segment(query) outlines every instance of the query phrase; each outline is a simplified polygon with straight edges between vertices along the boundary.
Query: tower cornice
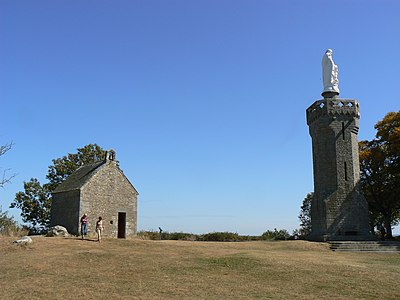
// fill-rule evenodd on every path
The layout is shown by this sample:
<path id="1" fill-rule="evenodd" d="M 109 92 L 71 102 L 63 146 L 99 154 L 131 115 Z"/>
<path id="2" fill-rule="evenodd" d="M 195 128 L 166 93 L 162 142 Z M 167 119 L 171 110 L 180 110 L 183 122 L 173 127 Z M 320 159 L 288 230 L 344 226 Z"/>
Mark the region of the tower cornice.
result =
<path id="1" fill-rule="evenodd" d="M 306 111 L 307 119 L 307 124 L 310 125 L 319 118 L 326 115 L 334 117 L 335 116 L 343 115 L 347 115 L 359 119 L 360 115 L 359 108 L 359 104 L 357 100 L 353 99 L 328 98 L 323 98 L 325 99 L 315 101 Z"/>

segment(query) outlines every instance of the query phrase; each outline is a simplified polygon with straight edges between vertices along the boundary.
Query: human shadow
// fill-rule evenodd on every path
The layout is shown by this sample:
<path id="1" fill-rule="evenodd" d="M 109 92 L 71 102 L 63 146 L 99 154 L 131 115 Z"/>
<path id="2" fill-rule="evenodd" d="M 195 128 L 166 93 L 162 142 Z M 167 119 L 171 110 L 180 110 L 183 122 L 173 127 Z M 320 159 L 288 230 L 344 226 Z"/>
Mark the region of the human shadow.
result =
<path id="1" fill-rule="evenodd" d="M 74 240 L 79 241 L 94 242 L 98 242 L 98 241 L 97 239 L 85 238 L 82 239 L 81 237 L 77 237 L 75 238 L 74 239 Z"/>

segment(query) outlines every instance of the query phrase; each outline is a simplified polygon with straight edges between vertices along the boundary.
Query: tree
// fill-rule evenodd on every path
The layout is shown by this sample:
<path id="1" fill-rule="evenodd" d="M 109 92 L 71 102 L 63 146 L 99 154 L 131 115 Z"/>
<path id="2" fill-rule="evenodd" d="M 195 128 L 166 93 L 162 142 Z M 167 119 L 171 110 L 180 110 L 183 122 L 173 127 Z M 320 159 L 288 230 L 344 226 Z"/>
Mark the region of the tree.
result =
<path id="1" fill-rule="evenodd" d="M 376 138 L 370 141 L 362 141 L 359 143 L 360 153 L 360 180 L 362 192 L 368 201 L 371 221 L 371 227 L 384 225 L 387 234 L 387 238 L 392 238 L 392 226 L 397 224 L 400 219 L 400 112 L 390 112 L 380 121 L 375 126 L 376 132 Z"/>
<path id="2" fill-rule="evenodd" d="M 300 213 L 298 217 L 300 221 L 300 228 L 299 232 L 300 236 L 304 238 L 310 234 L 311 234 L 311 205 L 313 197 L 313 192 L 309 193 L 308 193 L 304 199 L 302 204 Z"/>
<path id="3" fill-rule="evenodd" d="M 6 183 L 10 182 L 13 177 L 15 177 L 15 174 L 11 175 L 7 175 L 7 171 L 9 170 L 4 170 L 2 175 L 0 179 L 0 187 L 3 187 Z M 0 146 L 0 156 L 2 156 L 12 148 L 13 144 L 14 143 L 10 143 Z"/>
<path id="4" fill-rule="evenodd" d="M 61 183 L 67 179 L 76 169 L 85 164 L 95 163 L 104 159 L 105 157 L 105 150 L 96 144 L 89 144 L 82 148 L 77 148 L 77 153 L 71 154 L 52 160 L 53 164 L 48 167 L 48 173 L 46 177 L 48 182 L 42 185 L 40 183 L 36 178 L 31 178 L 29 182 L 24 182 L 24 190 L 17 193 L 13 202 L 11 203 L 10 208 L 18 208 L 22 210 L 21 215 L 24 222 L 30 223 L 35 231 L 44 231 L 49 225 L 50 220 L 51 198 L 51 194 L 57 187 Z"/>
<path id="5" fill-rule="evenodd" d="M 46 184 L 42 186 L 39 181 L 35 178 L 31 178 L 29 182 L 24 182 L 24 191 L 16 193 L 15 200 L 11 203 L 10 208 L 14 208 L 16 207 L 22 209 L 21 215 L 24 222 L 30 223 L 35 231 L 42 231 L 48 226 L 50 219 L 51 198 L 51 194 Z"/>
<path id="6" fill-rule="evenodd" d="M 83 165 L 94 163 L 105 159 L 105 153 L 106 151 L 96 144 L 89 144 L 81 148 L 77 148 L 77 153 L 73 154 L 68 154 L 60 158 L 51 160 L 54 164 L 48 167 L 48 173 L 46 177 L 49 181 L 49 190 L 50 192 L 54 191 L 57 186 L 61 183 L 78 168 Z"/>

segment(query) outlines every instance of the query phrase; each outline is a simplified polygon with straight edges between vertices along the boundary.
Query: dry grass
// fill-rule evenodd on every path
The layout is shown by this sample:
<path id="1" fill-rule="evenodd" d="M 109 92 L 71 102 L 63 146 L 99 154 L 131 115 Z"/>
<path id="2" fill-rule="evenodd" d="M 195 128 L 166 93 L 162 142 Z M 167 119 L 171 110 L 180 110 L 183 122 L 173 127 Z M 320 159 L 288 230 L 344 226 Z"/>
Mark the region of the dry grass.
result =
<path id="1" fill-rule="evenodd" d="M 72 238 L 55 238 L 35 237 L 32 245 L 24 247 L 11 244 L 12 238 L 0 237 L 0 299 L 7 299 L 198 299 L 325 299 L 400 299 L 400 293 L 400 255 L 384 253 L 342 253 L 329 251 L 326 244 L 313 243 L 301 241 L 224 243 L 172 241 L 106 240 L 100 243 Z"/>

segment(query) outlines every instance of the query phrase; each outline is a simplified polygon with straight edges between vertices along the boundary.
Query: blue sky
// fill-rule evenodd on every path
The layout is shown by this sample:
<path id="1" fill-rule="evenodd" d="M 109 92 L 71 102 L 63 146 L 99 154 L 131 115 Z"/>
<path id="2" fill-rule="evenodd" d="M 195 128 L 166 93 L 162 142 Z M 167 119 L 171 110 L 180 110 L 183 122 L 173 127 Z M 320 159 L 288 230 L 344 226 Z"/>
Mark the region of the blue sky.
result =
<path id="1" fill-rule="evenodd" d="M 11 141 L 15 143 L 12 150 L 0 158 L 0 168 L 10 168 L 18 176 L 0 191 L 0 204 L 5 211 L 25 182 L 34 176 L 43 182 L 52 159 L 60 157 L 90 143 L 96 143 L 105 148 L 115 148 L 121 167 L 139 192 L 138 226 L 140 230 L 159 229 L 200 233 L 215 231 L 233 231 L 243 234 L 260 234 L 268 229 L 281 228 L 292 230 L 298 227 L 298 216 L 301 203 L 306 194 L 313 190 L 311 141 L 305 119 L 305 109 L 322 96 L 321 59 L 327 47 L 334 49 L 334 60 L 339 65 L 340 97 L 359 99 L 361 108 L 359 139 L 372 139 L 375 133 L 373 127 L 388 111 L 399 111 L 400 30 L 399 1 L 177 1 L 21 1 L 0 0 L 0 90 L 1 112 L 0 145 Z M 18 209 L 9 209 L 10 213 L 20 220 Z"/>

